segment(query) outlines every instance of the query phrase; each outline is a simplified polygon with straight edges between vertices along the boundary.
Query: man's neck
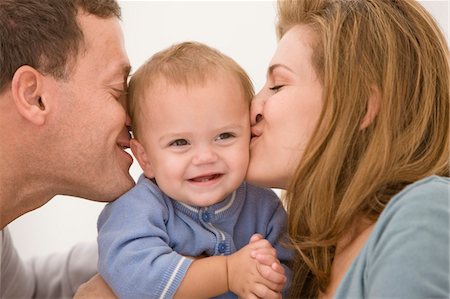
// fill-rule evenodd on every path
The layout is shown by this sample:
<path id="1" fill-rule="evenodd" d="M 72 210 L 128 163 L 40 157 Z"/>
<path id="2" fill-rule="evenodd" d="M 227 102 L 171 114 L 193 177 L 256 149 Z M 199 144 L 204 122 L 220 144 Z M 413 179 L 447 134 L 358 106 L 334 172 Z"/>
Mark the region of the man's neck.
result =
<path id="1" fill-rule="evenodd" d="M 0 229 L 2 229 L 14 220 L 26 213 L 40 207 L 51 199 L 53 195 L 49 194 L 48 190 L 44 189 L 45 183 L 32 179 L 32 176 L 22 175 L 15 175 L 14 169 L 7 170 L 9 169 L 0 164 Z"/>
<path id="2" fill-rule="evenodd" d="M 0 136 L 2 140 L 2 144 L 0 147 L 0 228 L 2 229 L 14 220 L 24 214 L 38 208 L 47 202 L 54 196 L 55 187 L 59 183 L 50 183 L 54 182 L 41 171 L 46 167 L 39 158 L 33 154 L 41 148 L 36 146 L 41 144 L 41 140 L 36 139 L 36 131 L 32 130 L 35 126 L 28 126 L 16 109 L 10 91 L 4 91 L 0 96 L 0 111 L 2 115 L 0 119 Z"/>
<path id="3" fill-rule="evenodd" d="M 48 178 L 36 171 L 37 167 L 35 163 L 40 161 L 33 155 L 33 151 L 39 142 L 34 139 L 36 131 L 31 131 L 32 126 L 28 126 L 21 116 L 17 111 L 10 91 L 6 90 L 0 94 L 0 111 L 2 116 L 0 119 L 0 137 L 2 141 L 0 148 L 0 228 L 2 229 L 11 222 L 22 215 L 43 205 L 53 196 L 52 191 Z"/>

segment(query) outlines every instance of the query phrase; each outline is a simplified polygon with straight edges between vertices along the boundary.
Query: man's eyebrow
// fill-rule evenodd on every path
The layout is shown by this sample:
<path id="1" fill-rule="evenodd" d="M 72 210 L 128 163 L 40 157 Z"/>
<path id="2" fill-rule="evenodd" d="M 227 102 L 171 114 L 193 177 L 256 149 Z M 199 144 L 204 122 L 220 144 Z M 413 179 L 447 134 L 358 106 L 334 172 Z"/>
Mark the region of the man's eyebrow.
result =
<path id="1" fill-rule="evenodd" d="M 112 75 L 116 78 L 120 76 L 122 78 L 127 78 L 129 75 L 131 71 L 131 67 L 128 63 L 124 63 L 114 67 L 114 72 L 113 70 L 114 75 Z"/>
<path id="2" fill-rule="evenodd" d="M 126 95 L 128 94 L 128 90 L 126 89 L 119 89 L 114 87 L 110 87 L 113 91 L 121 94 L 122 95 Z"/>
<path id="3" fill-rule="evenodd" d="M 130 74 L 132 67 L 128 64 L 124 65 L 122 67 L 122 73 L 123 73 L 125 78 L 129 77 L 130 75 Z"/>
<path id="4" fill-rule="evenodd" d="M 131 70 L 131 66 L 128 64 L 124 64 L 122 65 L 117 67 L 117 68 L 114 72 L 114 76 L 113 74 L 110 78 L 111 81 L 106 85 L 120 84 L 124 83 L 126 84 L 128 83 L 128 79 L 130 75 Z"/>

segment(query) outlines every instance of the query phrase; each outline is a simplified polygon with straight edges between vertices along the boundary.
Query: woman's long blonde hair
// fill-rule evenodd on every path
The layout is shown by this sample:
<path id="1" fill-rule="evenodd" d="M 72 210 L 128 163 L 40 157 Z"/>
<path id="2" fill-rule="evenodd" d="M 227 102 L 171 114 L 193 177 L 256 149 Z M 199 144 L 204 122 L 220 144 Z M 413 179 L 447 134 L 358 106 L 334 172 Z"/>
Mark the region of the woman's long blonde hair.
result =
<path id="1" fill-rule="evenodd" d="M 280 39 L 290 28 L 298 24 L 305 24 L 314 30 L 316 37 L 312 59 L 316 71 L 323 84 L 323 111 L 315 131 L 286 193 L 286 197 L 289 220 L 289 234 L 298 254 L 293 267 L 292 297 L 314 297 L 327 288 L 337 241 L 351 233 L 360 219 L 375 221 L 391 198 L 408 184 L 433 174 L 449 176 L 449 53 L 446 40 L 433 19 L 418 2 L 411 0 L 279 0 L 277 32 Z M 370 97 L 379 99 L 379 112 L 367 128 L 361 130 L 360 125 L 367 111 Z"/>

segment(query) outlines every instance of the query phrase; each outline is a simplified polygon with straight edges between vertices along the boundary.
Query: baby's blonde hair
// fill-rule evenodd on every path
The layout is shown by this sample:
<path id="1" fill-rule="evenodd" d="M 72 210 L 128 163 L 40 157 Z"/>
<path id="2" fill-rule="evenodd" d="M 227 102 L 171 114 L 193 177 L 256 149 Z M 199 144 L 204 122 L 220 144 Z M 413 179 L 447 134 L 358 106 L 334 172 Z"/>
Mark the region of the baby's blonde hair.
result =
<path id="1" fill-rule="evenodd" d="M 143 102 L 147 100 L 148 91 L 156 84 L 161 84 L 161 78 L 168 84 L 187 86 L 187 87 L 202 84 L 213 77 L 222 74 L 230 75 L 239 81 L 245 100 L 249 105 L 254 94 L 252 82 L 246 72 L 232 59 L 219 51 L 199 42 L 183 42 L 172 46 L 155 54 L 143 65 L 135 72 L 130 81 L 129 88 L 128 109 L 132 122 L 133 133 L 136 138 L 139 134 L 139 128 L 137 124 L 140 123 L 142 107 Z"/>

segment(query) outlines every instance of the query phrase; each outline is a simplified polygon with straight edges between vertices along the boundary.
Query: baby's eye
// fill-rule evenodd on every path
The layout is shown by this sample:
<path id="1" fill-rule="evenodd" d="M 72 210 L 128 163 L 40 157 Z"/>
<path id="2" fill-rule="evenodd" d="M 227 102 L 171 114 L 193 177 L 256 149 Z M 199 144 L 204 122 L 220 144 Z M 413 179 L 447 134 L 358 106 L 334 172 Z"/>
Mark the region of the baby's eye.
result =
<path id="1" fill-rule="evenodd" d="M 179 139 L 175 140 L 169 143 L 169 146 L 185 146 L 189 144 L 187 140 L 183 139 Z"/>
<path id="2" fill-rule="evenodd" d="M 222 133 L 215 139 L 218 140 L 223 140 L 235 137 L 235 135 L 231 133 L 227 132 L 226 133 Z"/>

